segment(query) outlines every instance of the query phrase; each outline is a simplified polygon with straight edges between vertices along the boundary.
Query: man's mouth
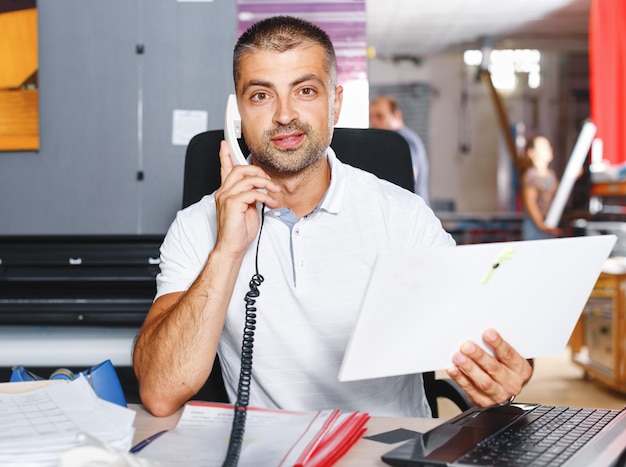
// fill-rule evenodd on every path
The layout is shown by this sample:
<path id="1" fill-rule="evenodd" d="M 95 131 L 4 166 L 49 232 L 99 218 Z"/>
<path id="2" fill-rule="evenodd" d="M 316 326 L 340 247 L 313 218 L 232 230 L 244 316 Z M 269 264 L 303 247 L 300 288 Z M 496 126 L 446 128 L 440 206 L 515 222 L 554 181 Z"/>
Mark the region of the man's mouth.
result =
<path id="1" fill-rule="evenodd" d="M 298 131 L 277 135 L 272 138 L 272 141 L 275 146 L 281 149 L 290 149 L 295 147 L 301 144 L 305 137 L 305 133 Z"/>

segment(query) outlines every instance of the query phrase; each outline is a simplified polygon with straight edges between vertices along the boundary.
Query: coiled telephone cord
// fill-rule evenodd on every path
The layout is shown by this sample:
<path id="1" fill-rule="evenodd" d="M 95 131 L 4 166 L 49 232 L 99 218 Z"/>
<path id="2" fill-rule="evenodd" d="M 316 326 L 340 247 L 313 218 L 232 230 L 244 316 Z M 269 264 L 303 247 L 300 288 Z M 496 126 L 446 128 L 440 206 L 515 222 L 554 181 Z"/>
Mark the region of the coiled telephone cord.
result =
<path id="1" fill-rule="evenodd" d="M 241 364 L 237 395 L 237 399 L 234 405 L 234 413 L 229 444 L 223 467 L 237 467 L 244 438 L 247 409 L 249 403 L 252 372 L 252 364 L 254 336 L 256 325 L 256 310 L 255 303 L 260 294 L 259 287 L 264 280 L 263 276 L 259 274 L 258 261 L 260 239 L 264 221 L 264 214 L 265 204 L 261 209 L 259 234 L 257 242 L 255 258 L 255 272 L 249 283 L 249 289 L 245 297 L 245 320 L 243 334 L 241 356 Z"/>

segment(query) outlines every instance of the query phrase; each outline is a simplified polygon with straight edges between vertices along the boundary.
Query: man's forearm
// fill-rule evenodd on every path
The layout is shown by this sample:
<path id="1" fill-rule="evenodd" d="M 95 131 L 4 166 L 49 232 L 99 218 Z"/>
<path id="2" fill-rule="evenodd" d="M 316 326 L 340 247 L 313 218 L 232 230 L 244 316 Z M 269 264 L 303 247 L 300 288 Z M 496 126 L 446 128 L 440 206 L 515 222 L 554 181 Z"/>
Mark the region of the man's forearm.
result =
<path id="1" fill-rule="evenodd" d="M 136 374 L 140 384 L 140 395 L 145 406 L 156 415 L 166 415 L 174 411 L 199 390 L 210 374 L 226 313 L 240 266 L 240 261 L 224 258 L 218 253 L 212 253 L 202 271 L 187 292 L 159 297 L 150 311 L 136 341 L 133 359 Z"/>

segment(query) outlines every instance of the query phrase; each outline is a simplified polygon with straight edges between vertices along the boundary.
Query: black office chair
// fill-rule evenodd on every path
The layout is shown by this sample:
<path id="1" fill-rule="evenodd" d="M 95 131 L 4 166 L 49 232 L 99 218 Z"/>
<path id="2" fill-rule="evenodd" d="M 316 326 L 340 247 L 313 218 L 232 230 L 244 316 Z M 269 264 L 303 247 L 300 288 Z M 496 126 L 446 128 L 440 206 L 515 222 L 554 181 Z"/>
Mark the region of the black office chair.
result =
<path id="1" fill-rule="evenodd" d="M 410 191 L 414 191 L 414 183 L 410 150 L 407 141 L 396 132 L 376 129 L 357 129 L 335 128 L 331 146 L 341 161 L 372 173 L 381 178 L 396 184 Z M 184 173 L 183 207 L 190 205 L 216 190 L 221 182 L 220 177 L 219 146 L 225 135 L 221 129 L 197 134 L 189 143 L 186 154 Z M 441 397 L 449 399 L 462 411 L 467 410 L 471 405 L 462 390 L 451 379 L 436 379 L 434 371 L 423 374 L 426 396 L 434 418 L 439 414 L 437 398 Z M 202 389 L 194 398 L 219 402 L 229 402 L 224 386 L 219 359 L 216 358 L 211 375 Z M 244 154 L 249 154 L 243 138 L 240 142 Z"/>

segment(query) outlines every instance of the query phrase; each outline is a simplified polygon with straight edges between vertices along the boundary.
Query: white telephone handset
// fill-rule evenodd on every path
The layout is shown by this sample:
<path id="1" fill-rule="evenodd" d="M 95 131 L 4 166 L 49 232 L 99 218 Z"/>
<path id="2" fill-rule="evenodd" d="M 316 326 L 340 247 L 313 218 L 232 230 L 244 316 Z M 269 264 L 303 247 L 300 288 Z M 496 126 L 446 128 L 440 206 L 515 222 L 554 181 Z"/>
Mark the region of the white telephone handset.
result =
<path id="1" fill-rule="evenodd" d="M 239 113 L 235 94 L 230 94 L 228 98 L 225 114 L 225 121 L 224 130 L 225 138 L 229 146 L 232 161 L 234 165 L 246 165 L 247 161 L 241 150 L 237 140 L 241 137 L 241 118 Z"/>
<path id="2" fill-rule="evenodd" d="M 230 94 L 228 98 L 225 114 L 225 119 L 224 132 L 225 138 L 228 143 L 232 161 L 234 165 L 247 165 L 248 163 L 239 145 L 238 140 L 242 136 L 241 123 L 241 117 L 238 108 L 235 94 Z M 260 192 L 266 193 L 266 189 L 259 189 Z"/>

